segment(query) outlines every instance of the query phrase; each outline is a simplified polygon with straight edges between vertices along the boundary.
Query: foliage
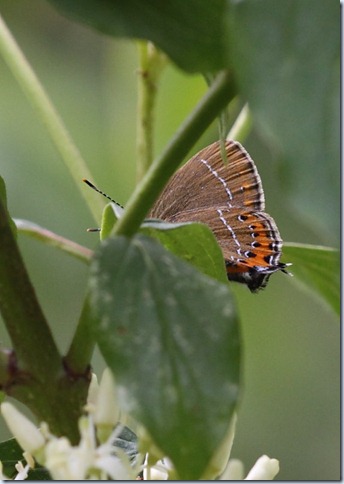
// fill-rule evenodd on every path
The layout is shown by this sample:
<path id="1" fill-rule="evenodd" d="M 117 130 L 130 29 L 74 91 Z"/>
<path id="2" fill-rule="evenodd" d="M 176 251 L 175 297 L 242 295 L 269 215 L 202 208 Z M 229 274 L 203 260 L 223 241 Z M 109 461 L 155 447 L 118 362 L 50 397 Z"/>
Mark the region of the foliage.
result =
<path id="1" fill-rule="evenodd" d="M 317 230 L 331 232 L 334 245 L 338 242 L 339 142 L 338 117 L 339 5 L 331 0 L 291 0 L 277 3 L 273 1 L 189 0 L 148 1 L 90 0 L 50 0 L 51 4 L 68 16 L 111 36 L 145 39 L 153 42 L 186 72 L 198 72 L 213 80 L 207 92 L 160 155 L 150 165 L 118 220 L 109 206 L 104 214 L 102 240 L 92 259 L 89 288 L 70 348 L 64 357 L 59 353 L 16 244 L 14 226 L 7 209 L 4 185 L 0 184 L 0 290 L 0 308 L 15 351 L 3 349 L 0 360 L 0 383 L 7 393 L 28 405 L 40 420 L 46 420 L 56 433 L 77 441 L 76 421 L 82 410 L 90 376 L 89 367 L 94 345 L 98 345 L 119 386 L 119 400 L 122 408 L 143 426 L 158 449 L 171 458 L 180 479 L 200 479 L 224 438 L 238 400 L 241 368 L 241 347 L 238 312 L 224 275 L 219 247 L 208 229 L 195 223 L 172 227 L 143 220 L 168 179 L 212 121 L 237 97 L 242 104 L 248 103 L 257 129 L 277 158 L 285 197 L 304 220 Z M 41 118 L 74 179 L 78 180 L 86 166 L 40 84 L 4 24 L 0 22 L 0 51 Z M 300 281 L 337 312 L 339 307 L 338 253 L 330 248 L 290 244 L 285 246 L 285 261 L 293 263 L 294 279 Z M 17 221 L 17 228 L 88 263 L 91 257 L 90 251 L 30 222 Z M 43 358 L 37 347 L 50 349 Z M 142 75 L 142 83 L 150 74 L 149 67 Z M 148 114 L 140 111 L 137 116 L 141 119 Z M 100 210 L 91 208 L 96 217 Z M 318 32 L 328 32 L 325 39 Z"/>

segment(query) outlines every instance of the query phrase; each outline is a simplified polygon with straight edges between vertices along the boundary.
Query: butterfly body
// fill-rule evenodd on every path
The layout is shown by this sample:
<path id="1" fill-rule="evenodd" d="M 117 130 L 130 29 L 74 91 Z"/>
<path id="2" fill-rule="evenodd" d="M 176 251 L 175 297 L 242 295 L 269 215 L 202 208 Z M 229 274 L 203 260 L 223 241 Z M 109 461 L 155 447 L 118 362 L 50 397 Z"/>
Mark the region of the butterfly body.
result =
<path id="1" fill-rule="evenodd" d="M 169 222 L 201 222 L 207 224 L 213 232 L 222 250 L 229 280 L 245 283 L 253 292 L 265 287 L 271 274 L 280 270 L 285 271 L 286 264 L 279 262 L 282 246 L 282 240 L 273 218 L 265 212 L 265 201 L 261 180 L 254 162 L 239 142 L 227 141 L 225 145 L 226 162 L 222 159 L 220 143 L 216 142 L 199 152 L 175 173 L 163 191 L 149 214 L 150 218 L 156 218 Z"/>

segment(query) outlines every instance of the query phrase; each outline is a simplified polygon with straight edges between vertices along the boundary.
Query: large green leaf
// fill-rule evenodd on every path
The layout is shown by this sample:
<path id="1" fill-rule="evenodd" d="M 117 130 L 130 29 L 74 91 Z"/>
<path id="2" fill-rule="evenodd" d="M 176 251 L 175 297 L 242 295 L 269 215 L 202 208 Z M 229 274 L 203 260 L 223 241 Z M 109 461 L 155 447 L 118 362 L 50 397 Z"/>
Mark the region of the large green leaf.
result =
<path id="1" fill-rule="evenodd" d="M 140 232 L 155 238 L 167 249 L 184 260 L 190 263 L 203 273 L 218 280 L 223 283 L 228 283 L 222 251 L 218 245 L 212 232 L 206 225 L 198 223 L 193 223 L 175 224 L 160 222 L 153 222 L 146 221 L 141 227 Z"/>
<path id="2" fill-rule="evenodd" d="M 340 151 L 339 136 L 340 82 L 340 3 L 336 0 L 286 0 L 282 1 L 268 0 L 243 0 L 234 3 L 231 17 L 233 40 L 233 62 L 240 92 L 248 101 L 254 117 L 270 142 L 280 163 L 281 183 L 290 208 L 297 213 L 307 217 L 314 226 L 326 233 L 327 239 L 336 242 L 339 237 L 339 196 L 340 170 L 339 155 Z"/>
<path id="3" fill-rule="evenodd" d="M 127 37 L 151 40 L 166 53 L 183 69 L 190 72 L 200 72 L 217 71 L 228 65 L 229 56 L 228 31 L 229 24 L 226 20 L 227 10 L 227 2 L 223 0 L 213 0 L 209 2 L 202 0 L 145 0 L 75 0 L 71 2 L 67 0 L 50 0 L 60 11 L 76 20 L 83 22 L 107 34 L 119 37 Z"/>
<path id="4" fill-rule="evenodd" d="M 91 266 L 90 288 L 92 309 L 95 317 L 93 329 L 100 349 L 107 363 L 114 373 L 119 389 L 120 402 L 123 408 L 144 426 L 155 443 L 161 451 L 172 459 L 179 477 L 188 480 L 199 479 L 226 433 L 237 401 L 239 385 L 239 346 L 238 323 L 229 287 L 202 274 L 164 249 L 160 244 L 145 236 L 139 235 L 131 239 L 123 237 L 109 238 L 102 243 Z"/>
<path id="5" fill-rule="evenodd" d="M 193 223 L 173 224 L 151 219 L 146 219 L 140 228 L 140 232 L 156 239 L 166 248 L 174 254 L 195 266 L 197 269 L 209 276 L 217 279 L 221 282 L 226 283 L 227 281 L 223 256 L 222 252 L 217 243 L 212 231 L 206 225 L 198 223 Z M 112 202 L 104 208 L 101 227 L 101 239 L 104 240 L 110 235 L 117 220 L 117 216 L 115 212 L 116 208 Z"/>
<path id="6" fill-rule="evenodd" d="M 295 277 L 302 282 L 304 286 L 316 293 L 321 300 L 326 302 L 338 314 L 340 314 L 340 262 L 339 251 L 330 248 L 299 244 L 290 244 L 284 244 L 283 251 L 285 259 L 292 263 L 291 271 Z"/>
<path id="7" fill-rule="evenodd" d="M 277 2 L 273 0 L 213 0 L 209 2 L 202 0 L 129 0 L 125 2 L 118 0 L 50 0 L 58 9 L 71 17 L 111 35 L 148 39 L 154 42 L 187 72 L 207 72 L 230 67 L 236 78 L 240 95 L 248 101 L 256 123 L 274 148 L 280 164 L 281 181 L 288 204 L 294 212 L 305 217 L 319 230 L 324 231 L 335 243 L 339 236 L 339 119 L 340 91 L 339 87 L 340 43 L 340 3 L 336 0 L 286 0 Z"/>

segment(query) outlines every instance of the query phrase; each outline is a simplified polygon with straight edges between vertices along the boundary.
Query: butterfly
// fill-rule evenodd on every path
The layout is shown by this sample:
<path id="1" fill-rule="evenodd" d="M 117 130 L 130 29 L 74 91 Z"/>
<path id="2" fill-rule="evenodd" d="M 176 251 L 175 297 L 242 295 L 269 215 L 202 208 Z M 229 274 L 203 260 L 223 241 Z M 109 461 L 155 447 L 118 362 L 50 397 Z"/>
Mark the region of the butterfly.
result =
<path id="1" fill-rule="evenodd" d="M 253 293 L 266 286 L 271 275 L 278 271 L 288 273 L 285 268 L 290 264 L 281 263 L 282 240 L 274 219 L 265 212 L 265 199 L 261 180 L 254 162 L 248 153 L 239 142 L 230 140 L 225 142 L 225 150 L 226 162 L 222 159 L 220 142 L 216 142 L 200 151 L 175 173 L 168 183 L 149 213 L 149 217 L 163 220 L 167 222 L 200 222 L 208 225 L 214 234 L 223 253 L 228 279 L 246 284 Z"/>

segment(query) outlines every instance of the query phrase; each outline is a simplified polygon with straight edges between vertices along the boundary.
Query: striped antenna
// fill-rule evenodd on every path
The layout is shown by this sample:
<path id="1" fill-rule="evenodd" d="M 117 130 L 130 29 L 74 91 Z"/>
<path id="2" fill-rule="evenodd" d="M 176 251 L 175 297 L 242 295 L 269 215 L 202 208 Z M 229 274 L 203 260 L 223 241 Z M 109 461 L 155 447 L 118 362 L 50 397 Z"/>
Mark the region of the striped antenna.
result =
<path id="1" fill-rule="evenodd" d="M 82 181 L 88 185 L 91 188 L 103 196 L 123 209 L 124 207 L 115 200 L 113 199 L 108 195 L 99 189 L 87 179 L 83 179 Z"/>

